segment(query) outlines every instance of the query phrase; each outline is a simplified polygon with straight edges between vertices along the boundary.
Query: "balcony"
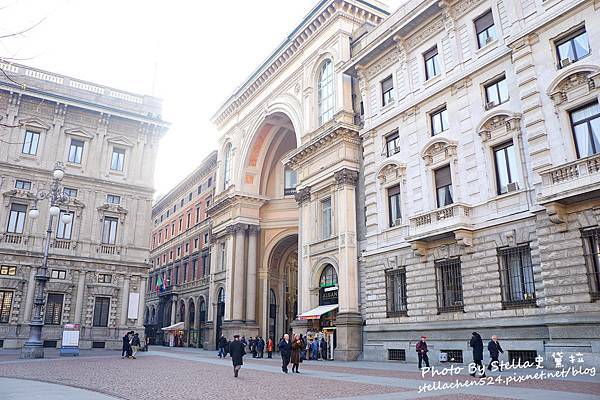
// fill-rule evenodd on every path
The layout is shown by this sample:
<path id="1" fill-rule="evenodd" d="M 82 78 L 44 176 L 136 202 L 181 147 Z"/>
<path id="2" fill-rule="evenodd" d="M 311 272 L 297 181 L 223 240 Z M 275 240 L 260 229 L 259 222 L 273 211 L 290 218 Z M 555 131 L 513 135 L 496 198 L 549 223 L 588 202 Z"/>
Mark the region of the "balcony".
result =
<path id="1" fill-rule="evenodd" d="M 26 243 L 26 240 L 25 240 L 23 235 L 21 234 L 9 233 L 5 233 L 3 237 L 2 238 L 2 242 L 9 244 L 16 245 L 22 245 Z"/>
<path id="2" fill-rule="evenodd" d="M 600 190 L 600 154 L 594 155 L 561 165 L 541 172 L 542 182 L 542 186 L 541 191 L 538 195 L 538 203 L 543 204 L 554 202 L 565 203 L 568 198 L 572 201 L 583 200 L 587 198 L 594 197 L 593 192 Z"/>
<path id="3" fill-rule="evenodd" d="M 458 231 L 473 231 L 472 214 L 472 207 L 462 203 L 456 203 L 445 207 L 436 209 L 428 212 L 416 215 L 410 218 L 410 235 L 407 241 L 430 241 L 440 239 L 447 236 L 451 236 Z"/>
<path id="4" fill-rule="evenodd" d="M 102 244 L 97 248 L 97 252 L 101 254 L 115 255 L 119 255 L 120 253 L 120 249 L 117 245 Z"/>
<path id="5" fill-rule="evenodd" d="M 70 240 L 56 239 L 50 243 L 51 247 L 56 249 L 65 250 L 71 250 L 72 247 L 74 248 L 76 246 L 73 246 L 71 241 Z"/>

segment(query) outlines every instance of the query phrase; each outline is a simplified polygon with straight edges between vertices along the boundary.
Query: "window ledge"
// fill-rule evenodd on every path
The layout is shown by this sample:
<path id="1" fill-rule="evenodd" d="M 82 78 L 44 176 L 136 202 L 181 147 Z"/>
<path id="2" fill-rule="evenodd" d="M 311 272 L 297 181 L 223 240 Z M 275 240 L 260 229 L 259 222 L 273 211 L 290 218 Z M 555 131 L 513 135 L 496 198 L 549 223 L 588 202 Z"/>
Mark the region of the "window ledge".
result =
<path id="1" fill-rule="evenodd" d="M 529 299 L 531 300 L 515 301 L 503 301 L 502 304 L 502 309 L 505 310 L 511 309 L 528 308 L 533 308 L 537 307 L 536 300 L 537 299 Z"/>
<path id="2" fill-rule="evenodd" d="M 65 161 L 65 165 L 68 167 L 79 169 L 83 169 L 83 167 L 81 163 L 76 163 L 67 161 L 66 163 Z"/>
<path id="3" fill-rule="evenodd" d="M 394 99 L 387 104 L 386 105 L 381 107 L 380 110 L 380 114 L 382 115 L 384 114 L 395 107 L 396 103 L 396 102 Z"/>
<path id="4" fill-rule="evenodd" d="M 432 86 L 438 82 L 442 79 L 442 73 L 439 74 L 427 80 L 425 80 L 424 85 L 425 89 L 426 89 Z"/>
<path id="5" fill-rule="evenodd" d="M 483 56 L 488 53 L 497 48 L 499 43 L 498 38 L 496 38 L 475 51 L 475 53 L 478 58 Z"/>

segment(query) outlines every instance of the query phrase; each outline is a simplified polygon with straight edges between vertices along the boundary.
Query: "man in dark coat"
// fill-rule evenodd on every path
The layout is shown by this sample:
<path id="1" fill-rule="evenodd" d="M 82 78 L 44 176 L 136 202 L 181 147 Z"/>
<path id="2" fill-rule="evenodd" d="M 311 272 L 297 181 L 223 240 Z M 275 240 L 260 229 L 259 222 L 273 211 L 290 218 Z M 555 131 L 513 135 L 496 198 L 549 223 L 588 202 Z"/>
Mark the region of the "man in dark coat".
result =
<path id="1" fill-rule="evenodd" d="M 328 359 L 327 350 L 327 342 L 324 337 L 322 339 L 321 337 L 320 346 L 321 356 L 322 360 L 326 360 Z"/>
<path id="2" fill-rule="evenodd" d="M 424 361 L 427 368 L 430 368 L 427 352 L 428 354 L 428 350 L 426 341 L 427 337 L 425 336 L 421 336 L 420 341 L 417 342 L 416 347 L 416 351 L 418 355 L 418 368 L 422 370 L 422 362 Z"/>
<path id="3" fill-rule="evenodd" d="M 239 370 L 243 364 L 243 356 L 246 354 L 244 346 L 240 340 L 239 335 L 235 335 L 233 341 L 229 345 L 229 350 L 231 357 L 233 365 L 234 371 L 234 377 L 238 377 Z"/>
<path id="4" fill-rule="evenodd" d="M 483 356 L 483 342 L 481 336 L 476 332 L 472 332 L 472 337 L 470 341 L 470 345 L 473 349 L 473 362 L 477 368 L 477 370 L 484 372 L 480 377 L 485 377 L 485 369 L 482 364 Z M 471 376 L 475 377 L 477 371 L 474 371 Z"/>
<path id="5" fill-rule="evenodd" d="M 218 354 L 219 358 L 227 356 L 226 355 L 226 353 L 225 348 L 227 344 L 227 340 L 224 335 L 221 335 L 218 341 L 217 346 L 219 351 Z"/>
<path id="6" fill-rule="evenodd" d="M 258 351 L 258 358 L 263 358 L 265 345 L 265 342 L 262 337 L 259 337 L 258 339 L 258 343 L 257 347 Z"/>
<path id="7" fill-rule="evenodd" d="M 123 360 L 125 357 L 129 358 L 131 354 L 130 335 L 134 332 L 127 332 L 122 338 L 122 356 Z"/>
<path id="8" fill-rule="evenodd" d="M 291 345 L 288 334 L 285 334 L 280 342 L 278 346 L 282 360 L 282 370 L 284 373 L 288 373 L 288 366 L 290 362 L 291 354 Z"/>
<path id="9" fill-rule="evenodd" d="M 490 356 L 491 360 L 488 366 L 488 370 L 492 370 L 492 366 L 494 363 L 498 367 L 499 371 L 503 371 L 499 363 L 499 353 L 503 353 L 503 349 L 497 339 L 497 335 L 493 335 L 491 340 L 488 344 L 488 349 Z"/>

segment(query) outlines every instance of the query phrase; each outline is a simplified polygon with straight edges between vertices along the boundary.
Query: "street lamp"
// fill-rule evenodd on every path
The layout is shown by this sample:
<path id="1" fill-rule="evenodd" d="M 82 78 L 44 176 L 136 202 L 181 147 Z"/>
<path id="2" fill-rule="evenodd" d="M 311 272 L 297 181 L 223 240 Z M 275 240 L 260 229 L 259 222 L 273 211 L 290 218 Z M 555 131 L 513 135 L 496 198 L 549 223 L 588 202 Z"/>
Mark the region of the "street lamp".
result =
<path id="1" fill-rule="evenodd" d="M 46 239 L 42 264 L 38 269 L 35 279 L 36 284 L 35 288 L 34 309 L 33 317 L 30 322 L 29 338 L 25 343 L 21 351 L 21 358 L 44 358 L 44 350 L 42 338 L 42 330 L 44 323 L 42 317 L 42 308 L 45 302 L 44 292 L 45 284 L 48 279 L 47 270 L 48 256 L 54 217 L 60 216 L 60 205 L 67 205 L 70 197 L 63 193 L 63 189 L 61 182 L 64 176 L 64 167 L 61 162 L 57 162 L 53 172 L 53 178 L 48 191 L 38 191 L 33 197 L 34 204 L 29 213 L 30 218 L 37 219 L 40 214 L 38 207 L 38 202 L 42 200 L 48 199 L 50 203 L 48 226 L 46 233 Z M 67 213 L 62 215 L 61 219 L 64 224 L 68 224 L 72 222 L 72 216 Z"/>

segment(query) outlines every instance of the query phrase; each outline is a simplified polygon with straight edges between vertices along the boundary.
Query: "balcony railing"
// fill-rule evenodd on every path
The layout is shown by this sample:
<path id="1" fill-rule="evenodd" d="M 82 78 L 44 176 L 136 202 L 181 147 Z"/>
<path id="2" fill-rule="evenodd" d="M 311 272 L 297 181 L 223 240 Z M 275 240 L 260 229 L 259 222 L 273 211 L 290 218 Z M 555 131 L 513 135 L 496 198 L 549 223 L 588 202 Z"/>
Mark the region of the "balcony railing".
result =
<path id="1" fill-rule="evenodd" d="M 3 238 L 3 242 L 10 244 L 13 244 L 20 245 L 24 243 L 23 234 L 6 233 Z"/>
<path id="2" fill-rule="evenodd" d="M 71 240 L 57 239 L 52 242 L 51 243 L 51 247 L 58 249 L 66 250 L 70 250 L 71 248 Z"/>
<path id="3" fill-rule="evenodd" d="M 116 255 L 120 254 L 120 249 L 115 245 L 101 244 L 98 249 L 97 251 L 102 254 Z"/>
<path id="4" fill-rule="evenodd" d="M 546 170 L 541 173 L 542 181 L 542 191 L 540 194 L 539 199 L 543 202 L 553 201 L 572 196 L 600 188 L 600 154 L 594 155 L 571 162 Z M 595 184 L 596 188 L 590 187 Z"/>
<path id="5" fill-rule="evenodd" d="M 455 229 L 462 229 L 467 228 L 472 225 L 471 216 L 472 210 L 471 206 L 461 203 L 456 203 L 448 206 L 417 215 L 410 218 L 410 237 L 415 240 L 444 233 L 449 232 Z"/>
<path id="6" fill-rule="evenodd" d="M 284 196 L 293 195 L 296 193 L 296 188 L 284 188 Z"/>

